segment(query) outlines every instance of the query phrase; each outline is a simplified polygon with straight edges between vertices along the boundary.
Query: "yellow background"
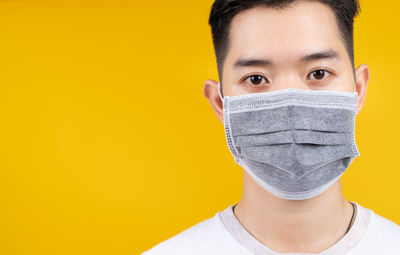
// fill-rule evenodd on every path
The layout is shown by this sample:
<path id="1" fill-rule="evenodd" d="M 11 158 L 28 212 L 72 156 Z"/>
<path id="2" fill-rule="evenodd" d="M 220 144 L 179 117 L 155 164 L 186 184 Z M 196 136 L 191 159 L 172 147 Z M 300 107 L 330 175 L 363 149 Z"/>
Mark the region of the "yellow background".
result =
<path id="1" fill-rule="evenodd" d="M 241 199 L 242 169 L 235 164 L 226 144 L 223 128 L 202 93 L 203 83 L 207 78 L 218 79 L 210 31 L 207 22 L 211 1 L 164 0 L 142 1 L 45 1 L 1 0 L 0 6 L 0 254 L 137 254 L 205 219 Z M 355 24 L 355 43 L 356 65 L 365 63 L 372 69 L 365 106 L 357 119 L 356 137 L 361 156 L 355 160 L 342 179 L 345 196 L 400 224 L 399 113 L 399 44 L 399 1 L 361 0 L 362 11 Z"/>

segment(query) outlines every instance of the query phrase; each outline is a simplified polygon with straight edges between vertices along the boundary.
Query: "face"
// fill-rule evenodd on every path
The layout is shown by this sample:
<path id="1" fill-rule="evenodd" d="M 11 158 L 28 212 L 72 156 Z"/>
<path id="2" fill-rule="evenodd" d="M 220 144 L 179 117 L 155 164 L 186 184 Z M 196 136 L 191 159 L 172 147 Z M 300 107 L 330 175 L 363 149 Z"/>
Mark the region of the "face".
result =
<path id="1" fill-rule="evenodd" d="M 289 88 L 295 88 L 309 90 L 331 90 L 352 92 L 356 88 L 359 95 L 358 99 L 357 114 L 360 110 L 364 101 L 367 83 L 369 79 L 369 71 L 367 65 L 360 65 L 354 73 L 351 61 L 341 37 L 334 13 L 330 7 L 322 3 L 310 1 L 301 1 L 282 9 L 277 9 L 265 7 L 256 7 L 239 13 L 231 20 L 230 39 L 230 47 L 225 60 L 222 74 L 223 96 L 230 96 L 273 91 Z M 218 118 L 223 123 L 222 102 L 219 98 L 216 81 L 210 79 L 205 82 L 203 92 L 210 102 Z"/>

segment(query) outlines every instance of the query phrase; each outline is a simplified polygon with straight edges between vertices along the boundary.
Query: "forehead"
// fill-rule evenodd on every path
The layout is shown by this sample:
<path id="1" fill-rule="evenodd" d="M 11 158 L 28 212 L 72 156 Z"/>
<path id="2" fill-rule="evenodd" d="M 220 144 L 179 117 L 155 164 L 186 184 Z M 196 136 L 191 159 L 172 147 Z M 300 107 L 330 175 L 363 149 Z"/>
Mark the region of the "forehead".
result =
<path id="1" fill-rule="evenodd" d="M 257 7 L 243 11 L 238 14 L 232 19 L 230 29 L 230 47 L 227 58 L 235 58 L 245 56 L 268 56 L 270 59 L 278 61 L 286 61 L 290 58 L 296 58 L 305 54 L 321 48 L 331 48 L 336 50 L 341 54 L 345 53 L 345 48 L 340 36 L 340 32 L 337 25 L 334 13 L 328 5 L 315 1 L 299 1 L 287 6 L 283 9 L 267 7 Z"/>

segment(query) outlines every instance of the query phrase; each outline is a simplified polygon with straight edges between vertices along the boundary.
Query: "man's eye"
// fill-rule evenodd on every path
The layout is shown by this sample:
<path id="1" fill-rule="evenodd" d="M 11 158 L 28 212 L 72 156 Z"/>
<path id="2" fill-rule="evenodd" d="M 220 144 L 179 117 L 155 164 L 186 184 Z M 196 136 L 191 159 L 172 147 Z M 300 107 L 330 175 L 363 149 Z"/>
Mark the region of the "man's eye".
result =
<path id="1" fill-rule="evenodd" d="M 330 72 L 326 70 L 322 69 L 318 69 L 320 70 L 316 70 L 312 72 L 311 72 L 309 76 L 312 76 L 315 77 L 310 79 L 314 80 L 312 79 L 317 80 L 321 80 L 325 78 L 329 73 L 330 75 Z"/>
<path id="2" fill-rule="evenodd" d="M 248 76 L 245 80 L 249 80 L 252 85 L 257 85 L 261 84 L 263 80 L 266 81 L 266 78 L 262 77 L 264 76 L 258 75 L 252 75 Z"/>

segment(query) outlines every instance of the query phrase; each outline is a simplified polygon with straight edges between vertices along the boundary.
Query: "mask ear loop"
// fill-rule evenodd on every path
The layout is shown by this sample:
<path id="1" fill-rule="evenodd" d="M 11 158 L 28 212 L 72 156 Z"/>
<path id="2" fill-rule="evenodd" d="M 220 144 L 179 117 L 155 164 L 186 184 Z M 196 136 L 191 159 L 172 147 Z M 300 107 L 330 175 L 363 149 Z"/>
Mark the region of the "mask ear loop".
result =
<path id="1" fill-rule="evenodd" d="M 356 80 L 356 76 L 354 71 L 353 71 L 354 73 L 354 82 L 355 84 L 353 94 L 354 92 L 357 96 L 358 97 L 357 87 Z M 354 68 L 352 69 L 354 70 Z"/>
<path id="2" fill-rule="evenodd" d="M 222 89 L 221 84 L 222 83 L 218 82 L 218 89 L 219 95 L 221 99 L 222 103 L 224 101 L 223 98 L 222 93 Z"/>

